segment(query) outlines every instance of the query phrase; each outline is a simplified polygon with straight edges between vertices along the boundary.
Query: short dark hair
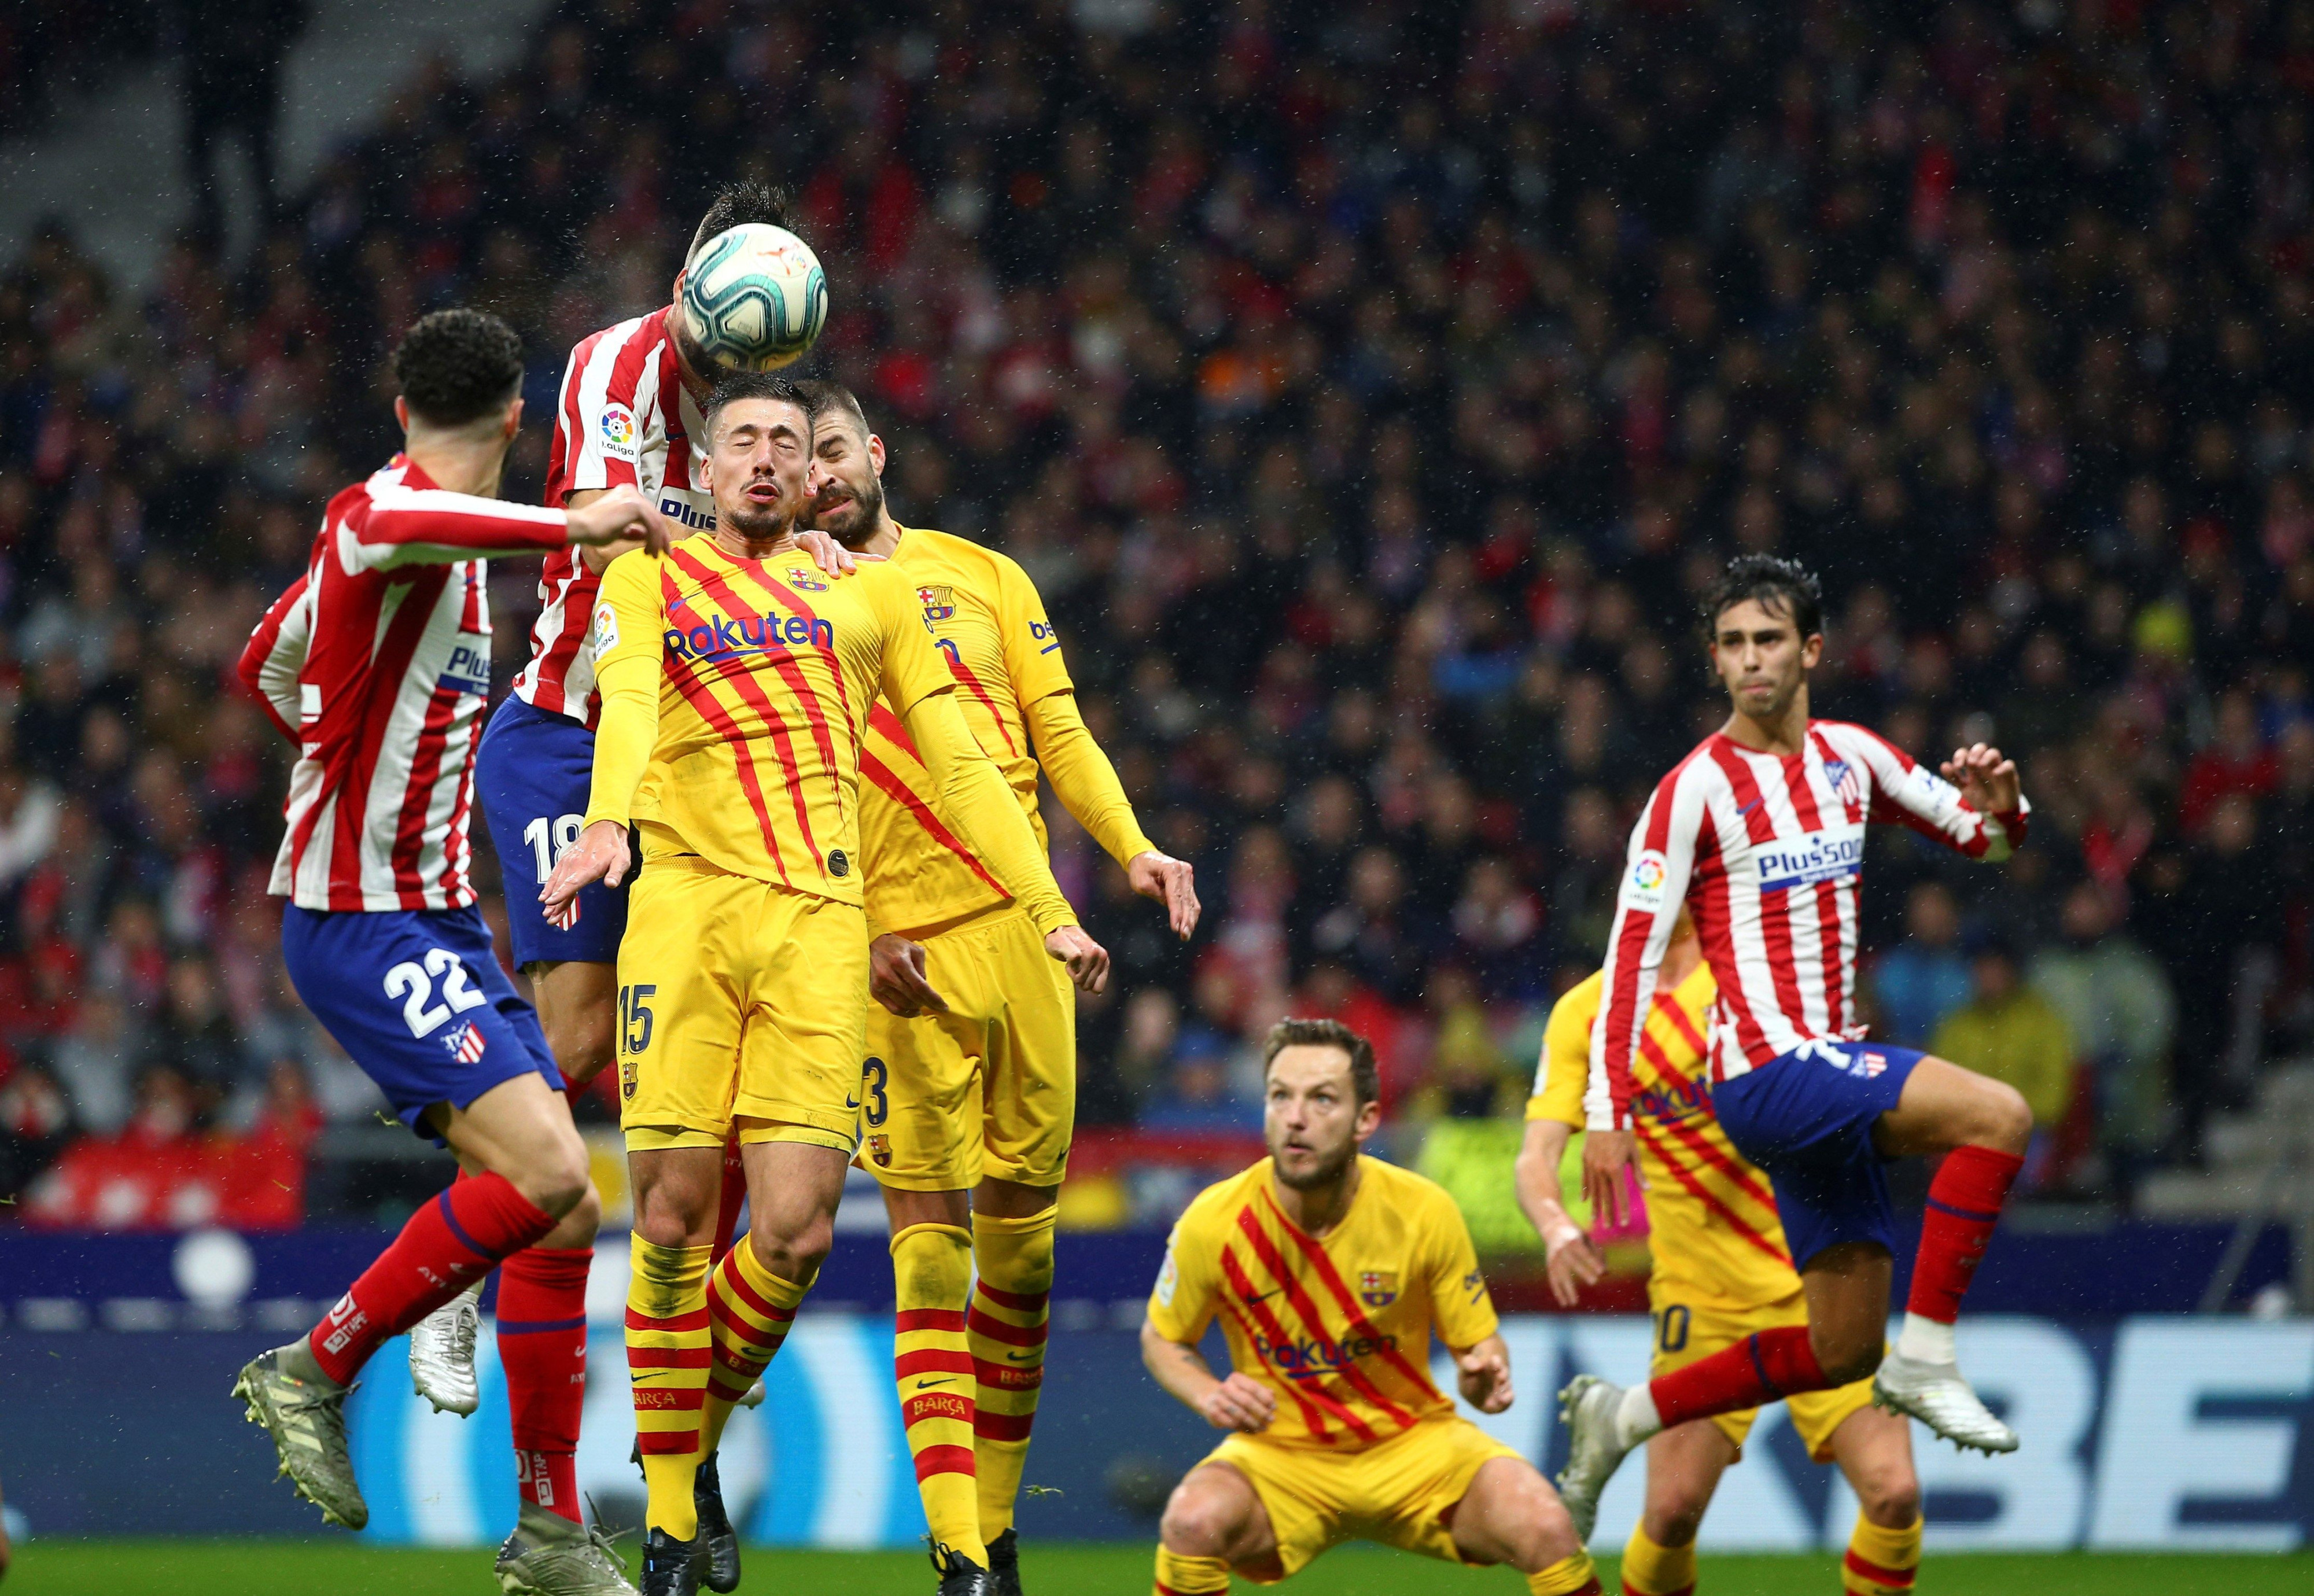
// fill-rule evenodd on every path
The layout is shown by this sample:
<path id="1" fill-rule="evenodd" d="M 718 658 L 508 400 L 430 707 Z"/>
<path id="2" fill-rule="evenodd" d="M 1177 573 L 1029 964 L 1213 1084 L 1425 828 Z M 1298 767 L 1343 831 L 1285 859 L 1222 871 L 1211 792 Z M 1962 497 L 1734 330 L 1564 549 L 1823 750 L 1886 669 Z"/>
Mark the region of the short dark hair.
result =
<path id="1" fill-rule="evenodd" d="M 737 372 L 724 376 L 713 388 L 702 410 L 706 435 L 711 445 L 720 412 L 732 403 L 748 400 L 772 400 L 806 408 L 793 382 L 771 372 Z"/>
<path id="2" fill-rule="evenodd" d="M 1745 554 L 1734 559 L 1706 587 L 1701 596 L 1700 619 L 1708 642 L 1717 636 L 1717 622 L 1727 610 L 1747 601 L 1755 602 L 1771 614 L 1784 614 L 1793 621 L 1802 639 L 1822 633 L 1822 591 L 1817 577 L 1797 560 L 1764 554 Z"/>
<path id="3" fill-rule="evenodd" d="M 523 375 L 522 345 L 513 329 L 498 316 L 472 309 L 454 308 L 429 313 L 413 324 L 403 336 L 391 357 L 397 391 L 414 417 L 434 426 L 455 427 L 479 420 L 503 409 L 518 393 Z"/>
<path id="4" fill-rule="evenodd" d="M 754 181 L 739 181 L 726 185 L 715 194 L 695 231 L 685 255 L 686 264 L 706 242 L 736 226 L 746 225 L 767 225 L 793 230 L 790 220 L 790 200 L 786 190 L 775 185 Z"/>
<path id="5" fill-rule="evenodd" d="M 1290 1046 L 1330 1046 L 1343 1051 L 1348 1057 L 1354 1092 L 1359 1106 L 1377 1100 L 1380 1094 L 1379 1071 L 1372 1043 L 1346 1025 L 1332 1018 L 1286 1018 L 1275 1023 L 1265 1038 L 1263 1055 L 1264 1077 L 1280 1052 Z"/>
<path id="6" fill-rule="evenodd" d="M 797 395 L 816 425 L 824 414 L 843 414 L 854 422 L 864 436 L 871 431 L 862 409 L 853 392 L 840 383 L 826 379 L 802 379 L 793 383 Z"/>

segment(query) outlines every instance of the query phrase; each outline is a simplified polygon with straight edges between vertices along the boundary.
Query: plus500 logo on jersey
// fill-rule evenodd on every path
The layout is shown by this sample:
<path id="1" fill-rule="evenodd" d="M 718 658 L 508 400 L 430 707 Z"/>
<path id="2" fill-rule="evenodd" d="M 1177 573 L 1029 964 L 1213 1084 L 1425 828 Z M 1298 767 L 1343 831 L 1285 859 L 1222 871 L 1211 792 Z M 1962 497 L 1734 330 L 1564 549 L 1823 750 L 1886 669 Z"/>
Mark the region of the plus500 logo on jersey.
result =
<path id="1" fill-rule="evenodd" d="M 440 684 L 457 691 L 487 695 L 491 686 L 491 663 L 487 646 L 462 644 L 456 647 L 438 679 Z"/>
<path id="2" fill-rule="evenodd" d="M 697 624 L 687 629 L 669 628 L 662 636 L 667 652 L 681 659 L 711 661 L 765 652 L 777 646 L 833 648 L 834 634 L 831 622 L 792 615 L 736 620 L 719 615 L 709 624 Z"/>
<path id="3" fill-rule="evenodd" d="M 714 531 L 718 524 L 714 513 L 700 510 L 688 499 L 671 493 L 663 493 L 658 503 L 659 513 L 695 531 Z"/>
<path id="4" fill-rule="evenodd" d="M 1864 844 L 1864 826 L 1856 824 L 1830 828 L 1794 839 L 1777 839 L 1760 846 L 1756 855 L 1760 887 L 1763 891 L 1801 886 L 1825 881 L 1853 878 L 1861 868 Z"/>

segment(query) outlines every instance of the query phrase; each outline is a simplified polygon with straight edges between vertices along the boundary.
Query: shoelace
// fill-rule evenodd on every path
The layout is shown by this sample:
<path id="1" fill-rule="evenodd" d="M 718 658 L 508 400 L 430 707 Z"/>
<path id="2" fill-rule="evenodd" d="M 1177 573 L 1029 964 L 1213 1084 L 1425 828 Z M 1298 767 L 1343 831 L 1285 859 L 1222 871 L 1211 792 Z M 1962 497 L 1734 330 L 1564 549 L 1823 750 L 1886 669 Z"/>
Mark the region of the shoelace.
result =
<path id="1" fill-rule="evenodd" d="M 473 1362 L 478 1336 L 479 1315 L 471 1304 L 466 1304 L 455 1316 L 450 1337 L 452 1352 L 455 1357 L 469 1365 Z"/>
<path id="2" fill-rule="evenodd" d="M 601 1514 L 590 1492 L 583 1496 L 590 1521 L 587 1527 L 590 1545 L 609 1557 L 616 1566 L 622 1577 L 625 1576 L 627 1566 L 623 1558 L 615 1549 L 616 1542 L 633 1531 L 623 1530 L 613 1534 L 606 1534 L 601 1527 Z"/>

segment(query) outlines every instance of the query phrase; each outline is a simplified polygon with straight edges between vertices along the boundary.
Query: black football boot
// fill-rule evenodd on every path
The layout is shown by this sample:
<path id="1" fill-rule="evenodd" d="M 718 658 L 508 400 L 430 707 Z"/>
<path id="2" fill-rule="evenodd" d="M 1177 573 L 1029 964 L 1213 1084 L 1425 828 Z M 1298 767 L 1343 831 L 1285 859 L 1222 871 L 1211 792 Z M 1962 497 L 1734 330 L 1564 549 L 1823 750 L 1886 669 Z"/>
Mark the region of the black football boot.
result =
<path id="1" fill-rule="evenodd" d="M 1017 1529 L 1008 1528 L 1002 1535 L 987 1544 L 990 1559 L 987 1590 L 990 1596 L 1023 1596 L 1020 1570 Z"/>
<path id="2" fill-rule="evenodd" d="M 641 1596 L 697 1596 L 699 1570 L 704 1560 L 700 1555 L 701 1544 L 697 1539 L 683 1540 L 675 1539 L 662 1528 L 650 1528 L 642 1547 L 642 1565 L 640 1586 Z"/>
<path id="3" fill-rule="evenodd" d="M 933 1567 L 940 1579 L 937 1596 L 989 1596 L 992 1587 L 988 1570 L 952 1548 L 935 1546 L 931 1554 Z"/>
<path id="4" fill-rule="evenodd" d="M 699 1465 L 694 1482 L 694 1501 L 698 1523 L 698 1545 L 702 1554 L 703 1583 L 713 1592 L 727 1593 L 737 1590 L 741 1579 L 739 1539 L 727 1514 L 720 1489 L 716 1454 L 711 1454 Z"/>

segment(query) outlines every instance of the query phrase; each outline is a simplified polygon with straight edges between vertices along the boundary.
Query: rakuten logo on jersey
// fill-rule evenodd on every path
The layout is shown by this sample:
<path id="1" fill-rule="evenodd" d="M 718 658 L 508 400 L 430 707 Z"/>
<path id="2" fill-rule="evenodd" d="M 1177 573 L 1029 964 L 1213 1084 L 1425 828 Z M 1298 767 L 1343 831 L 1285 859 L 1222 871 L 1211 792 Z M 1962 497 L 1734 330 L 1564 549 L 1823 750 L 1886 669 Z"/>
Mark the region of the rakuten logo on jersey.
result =
<path id="1" fill-rule="evenodd" d="M 1357 1336 L 1338 1342 L 1315 1337 L 1279 1342 L 1258 1335 L 1255 1340 L 1256 1357 L 1288 1373 L 1340 1367 L 1396 1346 L 1395 1336 L 1385 1335 L 1373 1336 Z"/>
<path id="2" fill-rule="evenodd" d="M 1793 839 L 1777 838 L 1759 846 L 1755 853 L 1759 885 L 1762 891 L 1787 889 L 1824 882 L 1853 878 L 1859 871 L 1863 857 L 1865 827 L 1858 824 L 1829 828 Z"/>
<path id="3" fill-rule="evenodd" d="M 778 647 L 834 647 L 833 623 L 824 619 L 778 615 L 736 620 L 717 614 L 710 624 L 697 624 L 688 629 L 668 628 L 662 636 L 667 654 L 686 660 L 715 661 L 764 652 Z"/>

